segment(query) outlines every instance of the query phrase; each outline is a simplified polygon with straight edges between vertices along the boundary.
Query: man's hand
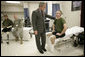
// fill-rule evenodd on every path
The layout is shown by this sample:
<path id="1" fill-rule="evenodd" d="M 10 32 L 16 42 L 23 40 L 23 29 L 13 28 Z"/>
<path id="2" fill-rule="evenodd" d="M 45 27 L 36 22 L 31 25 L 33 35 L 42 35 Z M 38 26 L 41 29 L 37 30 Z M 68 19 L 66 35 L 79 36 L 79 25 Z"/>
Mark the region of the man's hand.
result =
<path id="1" fill-rule="evenodd" d="M 9 26 L 6 28 L 11 28 L 13 26 Z"/>
<path id="2" fill-rule="evenodd" d="M 55 30 L 51 31 L 54 32 L 55 32 Z"/>
<path id="3" fill-rule="evenodd" d="M 56 35 L 61 36 L 63 34 L 59 33 L 56 33 Z"/>
<path id="4" fill-rule="evenodd" d="M 2 26 L 2 28 L 6 28 L 8 26 Z"/>
<path id="5" fill-rule="evenodd" d="M 33 34 L 38 35 L 38 31 L 37 30 L 33 32 L 35 33 Z"/>
<path id="6" fill-rule="evenodd" d="M 17 24 L 16 27 L 18 26 Z"/>

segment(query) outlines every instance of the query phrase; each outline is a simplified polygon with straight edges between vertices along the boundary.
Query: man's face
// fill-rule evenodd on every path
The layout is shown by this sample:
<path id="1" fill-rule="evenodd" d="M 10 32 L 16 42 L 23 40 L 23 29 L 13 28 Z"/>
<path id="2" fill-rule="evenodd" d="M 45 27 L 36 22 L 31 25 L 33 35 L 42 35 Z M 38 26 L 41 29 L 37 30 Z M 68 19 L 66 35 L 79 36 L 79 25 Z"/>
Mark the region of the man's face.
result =
<path id="1" fill-rule="evenodd" d="M 14 17 L 15 21 L 17 18 L 17 16 L 15 14 Z"/>
<path id="2" fill-rule="evenodd" d="M 56 17 L 60 17 L 61 16 L 61 12 L 59 11 L 56 12 Z"/>
<path id="3" fill-rule="evenodd" d="M 44 11 L 46 7 L 46 4 L 44 4 L 41 8 L 42 11 Z"/>

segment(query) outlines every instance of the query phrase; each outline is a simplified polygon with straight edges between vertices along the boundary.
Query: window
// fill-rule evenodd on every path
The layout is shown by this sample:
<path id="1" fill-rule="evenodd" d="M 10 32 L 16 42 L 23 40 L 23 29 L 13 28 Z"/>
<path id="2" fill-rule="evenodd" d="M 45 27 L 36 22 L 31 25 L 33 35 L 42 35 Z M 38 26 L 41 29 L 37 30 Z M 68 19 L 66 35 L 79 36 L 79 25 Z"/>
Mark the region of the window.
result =
<path id="1" fill-rule="evenodd" d="M 52 16 L 55 17 L 56 17 L 56 11 L 59 10 L 60 10 L 60 5 L 58 4 L 52 4 Z"/>

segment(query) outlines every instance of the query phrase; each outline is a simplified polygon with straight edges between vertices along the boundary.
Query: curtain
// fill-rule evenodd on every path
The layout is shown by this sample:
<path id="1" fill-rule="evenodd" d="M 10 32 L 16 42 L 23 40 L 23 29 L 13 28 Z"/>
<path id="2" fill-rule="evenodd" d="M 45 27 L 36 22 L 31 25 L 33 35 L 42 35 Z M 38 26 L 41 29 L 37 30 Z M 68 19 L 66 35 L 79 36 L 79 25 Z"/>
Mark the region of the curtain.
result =
<path id="1" fill-rule="evenodd" d="M 25 19 L 29 18 L 29 12 L 28 8 L 24 8 L 24 17 Z"/>
<path id="2" fill-rule="evenodd" d="M 24 13 L 25 23 L 25 27 L 30 27 L 31 25 L 29 16 L 29 12 L 28 8 L 24 8 Z"/>
<path id="3" fill-rule="evenodd" d="M 55 17 L 56 17 L 56 11 L 59 10 L 60 10 L 60 5 L 58 4 L 52 4 L 52 16 Z"/>

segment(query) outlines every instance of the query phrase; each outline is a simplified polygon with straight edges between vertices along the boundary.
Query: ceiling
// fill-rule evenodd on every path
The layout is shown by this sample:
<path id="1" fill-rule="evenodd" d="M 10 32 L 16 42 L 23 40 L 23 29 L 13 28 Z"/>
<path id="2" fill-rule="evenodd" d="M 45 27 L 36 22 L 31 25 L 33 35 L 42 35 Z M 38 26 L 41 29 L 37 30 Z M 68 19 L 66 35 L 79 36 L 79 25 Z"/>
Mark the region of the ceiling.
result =
<path id="1" fill-rule="evenodd" d="M 6 1 L 1 1 L 1 5 L 21 5 L 22 7 L 23 3 L 39 3 L 41 1 L 20 1 L 20 4 L 16 4 L 10 3 L 6 3 Z"/>
<path id="2" fill-rule="evenodd" d="M 23 1 L 21 2 L 19 3 L 21 4 L 16 4 L 10 3 L 6 3 L 6 1 L 1 1 L 1 5 L 18 5 L 22 6 L 23 5 Z"/>
<path id="3" fill-rule="evenodd" d="M 6 3 L 6 1 L 1 1 L 1 5 L 18 5 L 18 6 L 23 6 L 23 3 L 38 3 L 42 1 L 20 1 L 20 4 Z M 51 1 L 52 3 L 58 3 L 58 2 L 60 3 L 59 1 Z M 43 2 L 48 2 L 48 1 L 43 1 Z M 50 2 L 50 1 L 49 1 Z"/>

